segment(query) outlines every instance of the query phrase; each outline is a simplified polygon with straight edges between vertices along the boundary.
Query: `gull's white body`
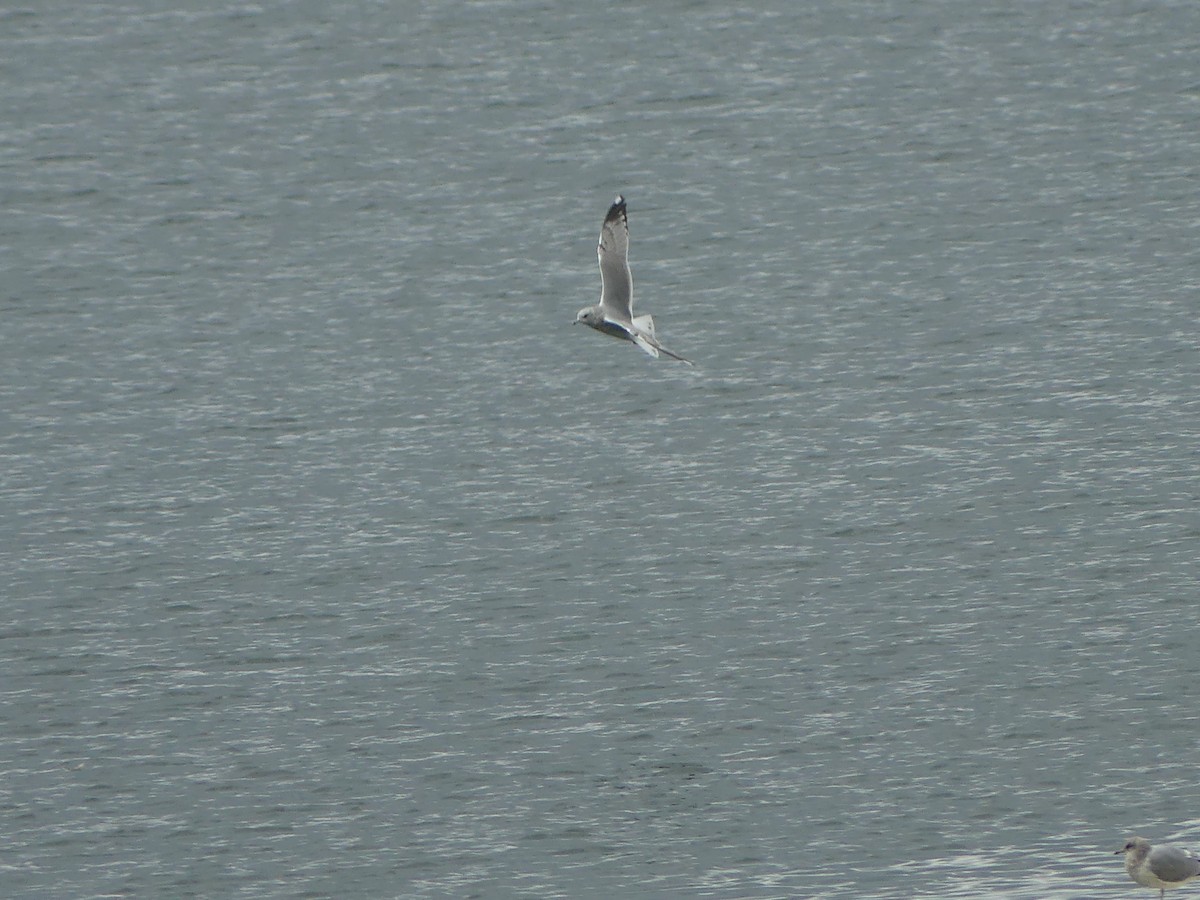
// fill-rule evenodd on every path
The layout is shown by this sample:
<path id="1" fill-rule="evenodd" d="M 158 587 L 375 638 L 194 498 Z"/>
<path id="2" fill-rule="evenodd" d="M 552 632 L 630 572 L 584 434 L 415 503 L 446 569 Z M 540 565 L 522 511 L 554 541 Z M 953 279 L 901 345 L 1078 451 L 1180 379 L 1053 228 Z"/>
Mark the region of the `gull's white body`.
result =
<path id="1" fill-rule="evenodd" d="M 625 199 L 619 195 L 610 207 L 603 223 L 597 250 L 602 282 L 602 293 L 600 303 L 580 310 L 575 320 L 610 336 L 633 342 L 649 355 L 658 358 L 660 353 L 692 365 L 691 361 L 665 348 L 656 338 L 653 319 L 650 315 L 632 316 L 632 278 L 628 263 L 628 226 Z"/>
<path id="2" fill-rule="evenodd" d="M 1135 837 L 1128 840 L 1122 850 L 1116 851 L 1116 855 L 1124 853 L 1126 870 L 1132 880 L 1142 886 L 1160 889 L 1160 900 L 1164 897 L 1165 889 L 1179 887 L 1200 875 L 1200 861 L 1179 848 L 1164 845 L 1153 846 L 1143 838 Z"/>

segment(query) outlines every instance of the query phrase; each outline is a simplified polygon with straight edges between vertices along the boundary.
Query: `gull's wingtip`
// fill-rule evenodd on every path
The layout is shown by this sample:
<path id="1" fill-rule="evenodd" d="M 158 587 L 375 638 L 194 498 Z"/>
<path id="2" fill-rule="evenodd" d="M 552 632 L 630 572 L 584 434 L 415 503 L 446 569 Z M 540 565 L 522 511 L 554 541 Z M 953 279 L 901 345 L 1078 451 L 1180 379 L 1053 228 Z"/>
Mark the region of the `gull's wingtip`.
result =
<path id="1" fill-rule="evenodd" d="M 614 200 L 607 213 L 605 219 L 605 223 L 624 217 L 626 214 L 626 203 L 625 199 L 622 195 L 618 194 Z"/>

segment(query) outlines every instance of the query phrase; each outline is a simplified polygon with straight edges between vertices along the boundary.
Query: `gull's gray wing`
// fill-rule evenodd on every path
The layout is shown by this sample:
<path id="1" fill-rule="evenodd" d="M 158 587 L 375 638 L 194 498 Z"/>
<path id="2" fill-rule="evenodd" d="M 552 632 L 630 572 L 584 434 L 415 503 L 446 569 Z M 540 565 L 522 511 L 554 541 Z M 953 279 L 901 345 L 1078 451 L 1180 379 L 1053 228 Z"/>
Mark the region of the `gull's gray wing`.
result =
<path id="1" fill-rule="evenodd" d="M 1153 848 L 1147 857 L 1146 864 L 1153 875 L 1165 882 L 1179 882 L 1200 875 L 1200 861 L 1192 857 L 1178 848 L 1169 846 L 1158 846 Z"/>
<path id="2" fill-rule="evenodd" d="M 632 279 L 627 260 L 628 250 L 628 228 L 625 199 L 618 195 L 607 213 L 603 223 L 598 245 L 598 257 L 602 280 L 602 293 L 600 305 L 606 317 L 621 324 L 632 326 Z"/>

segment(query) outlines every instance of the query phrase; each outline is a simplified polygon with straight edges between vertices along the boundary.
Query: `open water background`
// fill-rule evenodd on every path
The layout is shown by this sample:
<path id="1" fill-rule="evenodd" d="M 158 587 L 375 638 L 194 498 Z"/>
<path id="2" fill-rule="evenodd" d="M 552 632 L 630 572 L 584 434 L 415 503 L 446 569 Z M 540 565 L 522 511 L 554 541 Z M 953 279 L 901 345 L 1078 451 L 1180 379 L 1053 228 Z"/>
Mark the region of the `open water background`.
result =
<path id="1" fill-rule="evenodd" d="M 0 886 L 5 897 L 485 897 L 1118 898 L 1137 891 L 1111 853 L 1129 832 L 1200 845 L 1200 597 L 1200 5 L 1188 2 L 952 0 L 625 4 L 282 2 L 257 5 L 121 0 L 8 6 L 0 14 Z M 594 247 L 602 215 L 616 192 L 628 196 L 639 310 L 655 312 L 664 343 L 700 363 L 694 372 L 570 324 L 599 293 Z"/>

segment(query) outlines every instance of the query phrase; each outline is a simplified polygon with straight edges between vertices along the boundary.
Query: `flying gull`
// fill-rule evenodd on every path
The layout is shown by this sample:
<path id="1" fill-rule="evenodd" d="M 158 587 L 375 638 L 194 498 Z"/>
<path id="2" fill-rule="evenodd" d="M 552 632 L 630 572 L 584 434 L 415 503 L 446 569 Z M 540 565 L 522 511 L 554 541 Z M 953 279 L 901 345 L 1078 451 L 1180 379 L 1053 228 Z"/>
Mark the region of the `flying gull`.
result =
<path id="1" fill-rule="evenodd" d="M 602 280 L 602 296 L 599 304 L 582 309 L 578 312 L 575 323 L 583 323 L 600 332 L 619 339 L 631 341 L 652 357 L 658 358 L 660 353 L 693 366 L 691 361 L 667 349 L 656 339 L 653 319 L 649 314 L 633 317 L 632 312 L 632 279 L 627 259 L 628 251 L 628 227 L 625 198 L 618 195 L 609 209 L 603 223 L 597 250 Z"/>
<path id="2" fill-rule="evenodd" d="M 1160 889 L 1160 898 L 1164 897 L 1165 889 L 1178 887 L 1200 875 L 1200 860 L 1177 848 L 1163 845 L 1153 846 L 1142 837 L 1133 837 L 1114 855 L 1125 854 L 1125 869 L 1131 878 L 1141 886 Z"/>

